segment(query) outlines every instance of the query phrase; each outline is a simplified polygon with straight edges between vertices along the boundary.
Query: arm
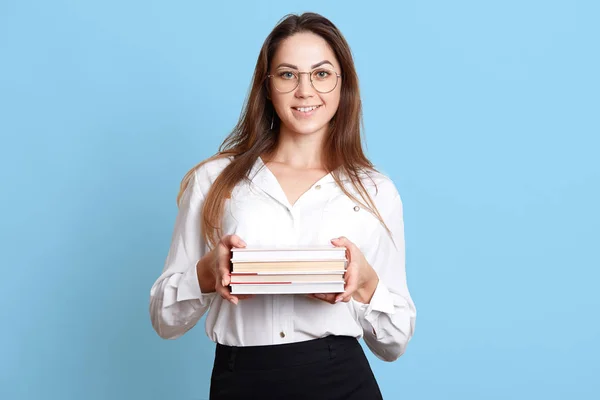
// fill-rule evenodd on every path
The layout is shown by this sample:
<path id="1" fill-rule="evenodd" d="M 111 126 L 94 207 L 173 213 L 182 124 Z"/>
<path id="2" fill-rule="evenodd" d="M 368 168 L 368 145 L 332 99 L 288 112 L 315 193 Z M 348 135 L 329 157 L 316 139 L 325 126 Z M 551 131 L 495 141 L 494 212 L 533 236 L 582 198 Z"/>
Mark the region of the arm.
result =
<path id="1" fill-rule="evenodd" d="M 403 211 L 402 203 L 399 194 L 395 193 L 384 219 L 393 236 L 393 240 L 382 226 L 380 230 L 381 233 L 376 245 L 368 249 L 365 253 L 366 259 L 377 275 L 362 291 L 359 289 L 351 301 L 359 321 L 363 329 L 365 343 L 378 358 L 387 361 L 394 361 L 404 353 L 408 344 L 414 333 L 416 317 L 416 309 L 411 297 L 407 286 L 405 264 L 405 249 Z"/>
<path id="2" fill-rule="evenodd" d="M 194 326 L 208 309 L 215 294 L 214 276 L 210 271 L 210 264 L 212 260 L 212 254 L 208 250 L 202 235 L 200 227 L 200 217 L 204 196 L 199 190 L 196 174 L 193 178 L 182 197 L 176 219 L 170 247 L 162 273 L 151 288 L 149 309 L 153 328 L 162 338 L 169 339 L 178 338 Z"/>

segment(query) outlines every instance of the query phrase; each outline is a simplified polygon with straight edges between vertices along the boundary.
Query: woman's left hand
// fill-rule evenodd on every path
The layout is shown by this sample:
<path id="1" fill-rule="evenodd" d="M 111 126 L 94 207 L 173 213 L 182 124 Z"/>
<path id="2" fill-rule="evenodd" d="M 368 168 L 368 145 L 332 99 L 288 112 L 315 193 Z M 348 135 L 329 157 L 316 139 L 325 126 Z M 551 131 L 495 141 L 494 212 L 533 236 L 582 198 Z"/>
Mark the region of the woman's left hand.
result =
<path id="1" fill-rule="evenodd" d="M 342 294 L 329 293 L 312 294 L 308 296 L 333 304 L 341 301 L 348 302 L 353 296 L 355 300 L 365 304 L 369 303 L 371 299 L 379 281 L 378 277 L 375 271 L 369 264 L 362 253 L 357 246 L 345 237 L 342 237 L 331 240 L 332 244 L 337 247 L 346 247 L 348 262 L 345 274 L 345 290 Z"/>

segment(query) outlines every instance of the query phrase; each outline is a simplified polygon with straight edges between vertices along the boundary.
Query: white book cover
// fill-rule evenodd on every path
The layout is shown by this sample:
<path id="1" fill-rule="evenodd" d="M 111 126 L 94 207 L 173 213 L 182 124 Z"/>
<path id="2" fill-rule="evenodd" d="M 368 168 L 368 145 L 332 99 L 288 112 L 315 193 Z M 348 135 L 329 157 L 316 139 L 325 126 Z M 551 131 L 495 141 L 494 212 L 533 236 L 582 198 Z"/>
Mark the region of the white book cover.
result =
<path id="1" fill-rule="evenodd" d="M 340 247 L 322 246 L 324 247 L 276 248 L 233 248 L 231 261 L 235 263 L 244 262 L 274 262 L 297 261 L 333 261 L 346 260 L 346 248 Z"/>
<path id="2" fill-rule="evenodd" d="M 258 284 L 231 284 L 231 294 L 300 294 L 323 293 L 343 293 L 344 289 L 344 282 L 340 282 L 300 283 L 276 284 L 278 283 Z"/>
<path id="3" fill-rule="evenodd" d="M 231 276 L 231 284 L 264 283 L 280 283 L 284 284 L 293 283 L 301 283 L 336 282 L 343 282 L 343 274 L 321 274 L 317 275 L 311 274 L 280 274 L 276 275 L 270 274 L 265 275 L 251 274 L 238 274 Z"/>
<path id="4" fill-rule="evenodd" d="M 241 272 L 231 272 L 231 275 L 291 275 L 318 275 L 339 274 L 343 274 L 347 271 L 343 270 L 334 270 L 324 271 L 318 270 L 320 271 L 263 271 Z"/>

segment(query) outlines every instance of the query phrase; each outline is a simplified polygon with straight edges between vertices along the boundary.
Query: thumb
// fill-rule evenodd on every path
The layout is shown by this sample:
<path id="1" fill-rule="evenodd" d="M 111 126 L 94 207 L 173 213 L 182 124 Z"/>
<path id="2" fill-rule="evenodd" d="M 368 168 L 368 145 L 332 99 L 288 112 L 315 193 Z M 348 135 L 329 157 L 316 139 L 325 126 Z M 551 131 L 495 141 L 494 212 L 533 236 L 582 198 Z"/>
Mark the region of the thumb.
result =
<path id="1" fill-rule="evenodd" d="M 339 247 L 347 246 L 349 241 L 348 240 L 346 237 L 342 236 L 337 238 L 331 239 L 331 242 L 334 246 Z"/>
<path id="2" fill-rule="evenodd" d="M 244 240 L 242 240 L 239 236 L 235 235 L 234 234 L 234 239 L 236 240 L 232 240 L 233 247 L 234 246 L 239 248 L 243 248 L 247 246 L 247 245 Z"/>
<path id="3" fill-rule="evenodd" d="M 235 247 L 240 248 L 246 247 L 246 243 L 238 236 L 234 234 L 234 235 L 229 236 L 228 245 L 229 248 Z"/>

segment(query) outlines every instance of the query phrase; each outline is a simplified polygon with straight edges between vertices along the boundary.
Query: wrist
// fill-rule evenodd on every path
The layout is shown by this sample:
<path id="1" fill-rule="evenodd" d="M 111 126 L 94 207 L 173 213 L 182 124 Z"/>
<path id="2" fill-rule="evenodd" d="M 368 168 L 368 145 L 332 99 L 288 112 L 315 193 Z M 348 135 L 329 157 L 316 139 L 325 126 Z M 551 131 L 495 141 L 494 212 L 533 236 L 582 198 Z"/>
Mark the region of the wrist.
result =
<path id="1" fill-rule="evenodd" d="M 358 288 L 353 296 L 354 299 L 359 302 L 365 304 L 369 304 L 374 294 L 376 289 L 379 282 L 378 276 L 374 270 L 369 266 L 370 271 L 368 279 Z"/>
<path id="2" fill-rule="evenodd" d="M 213 250 L 206 254 L 200 259 L 196 265 L 197 276 L 200 287 L 202 293 L 210 293 L 215 291 L 215 279 L 214 270 L 213 266 L 214 260 Z"/>

